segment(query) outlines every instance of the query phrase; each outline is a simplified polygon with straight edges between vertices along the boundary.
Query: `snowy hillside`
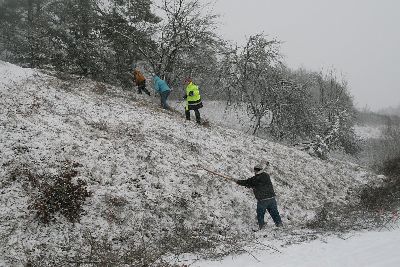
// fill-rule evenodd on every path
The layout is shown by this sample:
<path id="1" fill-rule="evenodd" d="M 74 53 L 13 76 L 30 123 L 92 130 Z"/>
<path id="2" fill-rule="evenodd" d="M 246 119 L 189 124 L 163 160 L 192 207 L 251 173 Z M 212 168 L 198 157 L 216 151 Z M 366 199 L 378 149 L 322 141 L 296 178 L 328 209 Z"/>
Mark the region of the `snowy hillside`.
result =
<path id="1" fill-rule="evenodd" d="M 384 126 L 382 125 L 380 126 L 356 126 L 355 128 L 355 132 L 358 136 L 364 140 L 369 139 L 377 139 L 382 137 L 382 130 Z"/>
<path id="2" fill-rule="evenodd" d="M 315 210 L 326 202 L 347 202 L 351 189 L 376 178 L 360 167 L 337 161 L 323 162 L 300 151 L 215 125 L 204 127 L 184 120 L 183 116 L 173 112 L 165 112 L 145 97 L 103 84 L 76 77 L 57 78 L 35 71 L 0 62 L 0 151 L 2 156 L 0 160 L 0 264 L 19 265 L 32 261 L 55 262 L 60 259 L 90 259 L 89 255 L 120 258 L 134 252 L 139 254 L 161 246 L 173 254 L 189 252 L 209 248 L 212 241 L 243 240 L 252 233 L 251 229 L 255 224 L 255 202 L 252 192 L 206 172 L 199 165 L 236 178 L 246 178 L 252 175 L 252 166 L 261 161 L 271 161 L 273 182 L 284 223 L 293 228 L 299 227 L 315 215 Z M 48 225 L 39 222 L 35 217 L 35 212 L 29 208 L 37 191 L 29 181 L 29 173 L 42 177 L 53 177 L 67 167 L 78 172 L 77 178 L 87 182 L 91 195 L 84 204 L 84 211 L 79 222 L 71 223 L 59 215 Z M 97 255 L 95 247 L 104 244 L 108 255 Z M 193 244 L 183 243 L 188 241 L 189 234 Z"/>
<path id="3" fill-rule="evenodd" d="M 238 107 L 228 106 L 225 101 L 205 101 L 202 111 L 205 115 L 204 116 L 207 120 L 213 123 L 232 129 L 240 131 L 247 133 L 251 133 L 253 129 L 254 122 L 251 121 L 252 116 L 248 112 L 245 107 Z M 385 127 L 383 123 L 382 125 L 355 125 L 354 130 L 356 135 L 363 140 L 372 139 L 379 139 L 382 135 L 382 131 Z M 179 110 L 183 110 L 184 105 L 183 101 L 172 101 L 171 106 Z M 263 118 L 264 120 L 264 125 L 268 125 L 268 123 L 272 118 L 267 116 Z"/>

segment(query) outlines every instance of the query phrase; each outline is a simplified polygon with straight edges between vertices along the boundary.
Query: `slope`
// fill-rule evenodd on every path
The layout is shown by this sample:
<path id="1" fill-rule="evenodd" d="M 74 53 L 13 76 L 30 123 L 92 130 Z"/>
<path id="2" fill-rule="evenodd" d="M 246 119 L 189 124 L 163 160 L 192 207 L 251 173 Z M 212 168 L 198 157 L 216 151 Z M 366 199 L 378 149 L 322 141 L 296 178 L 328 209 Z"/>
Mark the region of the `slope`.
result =
<path id="1" fill-rule="evenodd" d="M 214 248 L 216 244 L 236 244 L 248 237 L 254 224 L 255 202 L 251 192 L 201 170 L 200 165 L 237 178 L 245 178 L 252 175 L 252 166 L 260 161 L 271 161 L 271 171 L 284 223 L 291 227 L 297 227 L 313 217 L 317 208 L 326 202 L 345 202 L 350 199 L 351 189 L 376 178 L 360 167 L 337 161 L 323 162 L 300 151 L 215 125 L 204 127 L 186 121 L 175 113 L 165 112 L 141 96 L 104 84 L 73 76 L 56 77 L 36 70 L 25 69 L 0 61 L 0 151 L 2 156 L 0 160 L 0 236 L 2 240 L 0 259 L 14 266 L 30 262 L 50 265 L 63 259 L 68 262 L 94 262 L 134 264 L 139 259 L 154 263 L 161 260 L 163 255 L 199 251 Z M 54 177 L 66 168 L 74 169 L 79 175 L 75 178 L 86 182 L 91 195 L 85 202 L 80 220 L 74 223 L 59 215 L 48 225 L 38 221 L 30 205 L 38 194 L 38 188 L 33 187 L 28 174 L 33 174 L 43 180 Z"/>

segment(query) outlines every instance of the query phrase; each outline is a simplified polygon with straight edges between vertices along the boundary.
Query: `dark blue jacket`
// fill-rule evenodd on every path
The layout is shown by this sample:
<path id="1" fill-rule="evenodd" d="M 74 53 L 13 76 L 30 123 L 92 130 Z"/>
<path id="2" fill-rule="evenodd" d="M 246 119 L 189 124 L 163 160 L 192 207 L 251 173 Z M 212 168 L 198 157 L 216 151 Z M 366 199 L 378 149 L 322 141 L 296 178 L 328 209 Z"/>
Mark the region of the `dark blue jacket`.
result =
<path id="1" fill-rule="evenodd" d="M 245 180 L 239 180 L 238 179 L 237 184 L 253 189 L 253 192 L 257 200 L 261 200 L 270 198 L 275 197 L 275 193 L 273 187 L 269 174 L 265 173 L 266 172 L 262 172 L 250 178 Z"/>

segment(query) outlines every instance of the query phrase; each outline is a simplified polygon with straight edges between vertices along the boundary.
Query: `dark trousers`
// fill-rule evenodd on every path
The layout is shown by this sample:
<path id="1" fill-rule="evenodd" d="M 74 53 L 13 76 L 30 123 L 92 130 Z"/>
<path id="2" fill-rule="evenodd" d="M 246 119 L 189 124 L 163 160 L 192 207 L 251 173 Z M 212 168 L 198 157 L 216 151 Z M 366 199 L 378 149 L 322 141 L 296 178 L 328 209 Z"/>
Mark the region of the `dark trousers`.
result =
<path id="1" fill-rule="evenodd" d="M 160 92 L 161 104 L 162 108 L 165 109 L 169 109 L 169 107 L 167 103 L 167 99 L 170 93 L 170 90 L 168 90 L 166 91 Z"/>
<path id="2" fill-rule="evenodd" d="M 150 92 L 146 89 L 146 81 L 142 81 L 144 82 L 141 82 L 137 84 L 138 88 L 138 94 L 142 94 L 142 90 L 143 91 L 148 95 L 150 96 Z"/>
<path id="3" fill-rule="evenodd" d="M 201 123 L 200 113 L 198 109 L 194 109 L 196 120 L 197 123 Z M 190 110 L 185 110 L 186 119 L 189 120 L 190 120 Z"/>
<path id="4" fill-rule="evenodd" d="M 258 201 L 257 204 L 257 218 L 260 229 L 264 226 L 265 222 L 264 220 L 264 216 L 267 209 L 276 226 L 281 226 L 282 224 L 281 218 L 277 207 L 277 203 L 274 197 L 270 199 L 267 199 Z"/>

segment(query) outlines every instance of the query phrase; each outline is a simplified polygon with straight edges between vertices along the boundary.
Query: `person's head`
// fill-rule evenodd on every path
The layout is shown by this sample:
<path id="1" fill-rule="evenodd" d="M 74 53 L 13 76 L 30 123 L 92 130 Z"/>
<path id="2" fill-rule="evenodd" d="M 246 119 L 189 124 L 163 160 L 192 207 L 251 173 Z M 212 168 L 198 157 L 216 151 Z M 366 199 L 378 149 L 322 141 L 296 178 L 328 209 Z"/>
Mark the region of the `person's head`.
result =
<path id="1" fill-rule="evenodd" d="M 268 160 L 265 164 L 261 163 L 256 164 L 253 169 L 254 169 L 254 171 L 256 174 L 262 171 L 267 171 L 269 167 L 269 163 Z"/>
<path id="2" fill-rule="evenodd" d="M 186 85 L 190 84 L 192 82 L 192 78 L 188 77 L 186 79 L 185 77 L 184 84 Z"/>
<path id="3" fill-rule="evenodd" d="M 258 173 L 264 169 L 264 166 L 263 165 L 259 163 L 260 164 L 256 164 L 253 169 L 255 173 Z"/>

